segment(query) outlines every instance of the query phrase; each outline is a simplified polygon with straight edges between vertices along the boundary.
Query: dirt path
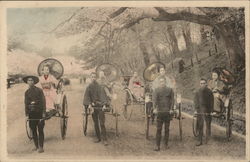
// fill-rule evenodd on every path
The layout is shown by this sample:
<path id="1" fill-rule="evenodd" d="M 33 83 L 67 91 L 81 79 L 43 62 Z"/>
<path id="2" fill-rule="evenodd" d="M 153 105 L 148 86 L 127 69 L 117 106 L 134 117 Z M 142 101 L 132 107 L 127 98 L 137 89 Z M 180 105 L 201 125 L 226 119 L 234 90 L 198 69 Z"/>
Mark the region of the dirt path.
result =
<path id="1" fill-rule="evenodd" d="M 183 124 L 183 141 L 179 141 L 179 131 L 178 122 L 175 118 L 171 123 L 170 132 L 170 149 L 168 150 L 163 149 L 159 152 L 154 152 L 153 149 L 155 141 L 155 134 L 156 130 L 155 125 L 150 125 L 150 139 L 145 141 L 144 128 L 144 119 L 142 113 L 142 107 L 134 107 L 134 112 L 131 121 L 125 121 L 121 116 L 119 119 L 119 137 L 115 138 L 115 125 L 113 117 L 106 115 L 106 126 L 109 145 L 106 148 L 105 145 L 93 143 L 94 133 L 92 119 L 89 119 L 88 135 L 85 137 L 82 133 L 82 100 L 84 91 L 83 86 L 79 84 L 77 80 L 72 80 L 74 86 L 67 87 L 67 93 L 69 109 L 69 117 L 67 135 L 66 139 L 62 140 L 60 136 L 60 120 L 57 118 L 53 118 L 47 121 L 45 127 L 45 151 L 42 155 L 36 152 L 32 152 L 33 142 L 28 140 L 26 136 L 24 120 L 23 95 L 27 85 L 22 84 L 16 85 L 8 90 L 8 135 L 7 142 L 9 157 L 12 158 L 38 158 L 45 159 L 49 158 L 62 159 L 68 158 L 83 159 L 112 159 L 116 158 L 149 159 L 198 159 L 202 158 L 213 159 L 244 159 L 245 153 L 245 143 L 244 139 L 233 136 L 232 142 L 227 142 L 225 136 L 225 132 L 212 127 L 212 138 L 207 145 L 204 145 L 198 148 L 195 146 L 196 140 L 193 136 L 192 131 L 192 120 L 189 118 L 185 118 Z M 115 107 L 122 108 L 121 104 Z"/>

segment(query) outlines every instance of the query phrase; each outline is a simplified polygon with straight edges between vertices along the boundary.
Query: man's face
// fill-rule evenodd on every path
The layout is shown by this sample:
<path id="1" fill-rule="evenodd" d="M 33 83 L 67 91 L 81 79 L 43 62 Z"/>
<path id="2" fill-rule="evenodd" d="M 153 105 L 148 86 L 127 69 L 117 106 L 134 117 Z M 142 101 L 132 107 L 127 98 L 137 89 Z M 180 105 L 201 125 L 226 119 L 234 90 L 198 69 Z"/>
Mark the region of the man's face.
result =
<path id="1" fill-rule="evenodd" d="M 160 87 L 165 87 L 166 86 L 166 82 L 165 79 L 160 79 Z"/>
<path id="2" fill-rule="evenodd" d="M 49 67 L 45 66 L 44 65 L 43 72 L 45 75 L 48 75 L 50 71 L 49 72 Z"/>
<path id="3" fill-rule="evenodd" d="M 218 78 L 218 74 L 216 73 L 212 73 L 212 78 L 213 80 L 217 80 Z"/>
<path id="4" fill-rule="evenodd" d="M 200 82 L 200 86 L 201 88 L 205 88 L 207 85 L 206 81 L 205 80 L 201 80 Z"/>
<path id="5" fill-rule="evenodd" d="M 165 75 L 165 69 L 164 68 L 160 68 L 160 75 Z"/>
<path id="6" fill-rule="evenodd" d="M 31 87 L 32 86 L 34 86 L 34 80 L 32 78 L 28 78 L 27 80 L 27 84 Z"/>
<path id="7" fill-rule="evenodd" d="M 95 81 L 96 81 L 96 74 L 91 74 L 91 78 L 92 82 Z"/>

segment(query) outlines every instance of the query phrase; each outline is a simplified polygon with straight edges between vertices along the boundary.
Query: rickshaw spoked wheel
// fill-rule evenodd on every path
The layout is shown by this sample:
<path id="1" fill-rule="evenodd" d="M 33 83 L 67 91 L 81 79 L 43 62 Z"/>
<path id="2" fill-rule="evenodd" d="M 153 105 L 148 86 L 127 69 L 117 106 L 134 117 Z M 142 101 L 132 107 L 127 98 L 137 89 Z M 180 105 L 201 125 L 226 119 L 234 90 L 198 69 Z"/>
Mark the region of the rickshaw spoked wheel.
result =
<path id="1" fill-rule="evenodd" d="M 123 115 L 126 120 L 130 120 L 132 115 L 132 111 L 133 113 L 132 108 L 131 106 L 133 102 L 133 98 L 131 92 L 130 94 L 129 90 L 126 89 L 124 90 L 126 94 L 126 99 L 125 104 L 123 110 Z"/>
<path id="2" fill-rule="evenodd" d="M 66 96 L 63 97 L 62 110 L 62 114 L 60 122 L 61 130 L 61 136 L 63 140 L 65 139 L 66 135 L 67 128 L 68 116 L 68 107 L 67 100 Z"/>
<path id="3" fill-rule="evenodd" d="M 227 114 L 226 127 L 226 131 L 227 141 L 230 141 L 232 136 L 232 129 L 233 119 L 232 121 L 233 114 L 232 103 L 230 100 L 228 108 L 225 109 L 227 109 L 227 113 L 226 116 Z"/>
<path id="4" fill-rule="evenodd" d="M 194 114 L 192 123 L 193 133 L 194 137 L 198 137 L 199 136 L 198 127 L 197 129 L 198 124 L 197 115 L 195 115 Z"/>
<path id="5" fill-rule="evenodd" d="M 26 125 L 25 123 L 26 127 L 26 132 L 27 136 L 29 139 L 30 140 L 34 139 L 33 138 L 33 136 L 31 128 L 29 126 L 29 122 L 30 121 L 26 120 Z"/>

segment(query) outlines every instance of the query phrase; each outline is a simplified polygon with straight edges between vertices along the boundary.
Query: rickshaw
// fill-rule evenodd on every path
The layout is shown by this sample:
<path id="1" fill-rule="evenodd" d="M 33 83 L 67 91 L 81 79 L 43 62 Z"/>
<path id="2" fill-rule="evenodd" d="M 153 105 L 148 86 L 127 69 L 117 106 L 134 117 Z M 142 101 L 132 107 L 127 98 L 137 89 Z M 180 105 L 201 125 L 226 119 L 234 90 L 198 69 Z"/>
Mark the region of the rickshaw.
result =
<path id="1" fill-rule="evenodd" d="M 217 118 L 225 121 L 226 125 L 226 137 L 228 141 L 230 141 L 232 136 L 233 115 L 233 109 L 231 97 L 232 92 L 232 88 L 235 82 L 235 78 L 233 74 L 228 70 L 224 68 L 215 68 L 212 70 L 217 70 L 219 73 L 219 80 L 221 80 L 225 85 L 225 92 L 226 98 L 224 104 L 221 100 L 221 108 L 222 108 L 220 112 L 213 112 L 208 115 L 210 115 L 214 118 Z M 197 121 L 197 115 L 199 114 L 194 114 L 193 117 L 193 121 L 192 125 L 193 131 L 193 135 L 196 137 L 200 136 L 199 135 L 197 127 L 198 122 Z"/>
<path id="2" fill-rule="evenodd" d="M 146 83 L 145 84 L 145 97 L 143 101 L 138 101 L 133 95 L 128 87 L 128 84 L 125 85 L 124 92 L 125 90 L 126 96 L 123 112 L 125 119 L 130 120 L 131 117 L 133 112 L 133 105 L 140 105 L 144 106 L 145 124 L 145 131 L 146 139 L 150 138 L 149 137 L 149 131 L 150 119 L 154 121 L 155 115 L 153 114 L 153 110 L 152 91 L 153 91 L 152 87 L 152 83 L 159 75 L 159 71 L 161 67 L 165 67 L 166 66 L 162 63 L 160 62 L 156 62 L 149 65 L 149 66 L 145 68 L 143 73 L 143 77 Z M 174 109 L 172 113 L 172 117 L 178 119 L 179 121 L 179 128 L 180 138 L 182 141 L 182 120 L 183 118 L 181 114 L 181 103 L 180 94 L 178 94 L 177 97 L 177 104 L 175 104 Z M 127 83 L 129 82 L 130 76 L 124 76 L 124 81 Z M 127 107 L 130 106 L 130 108 Z M 176 107 L 177 105 L 178 109 Z"/>
<path id="3" fill-rule="evenodd" d="M 112 95 L 112 88 L 114 84 L 111 84 L 118 79 L 120 73 L 118 69 L 115 65 L 107 63 L 105 63 L 98 66 L 97 66 L 95 71 L 97 75 L 97 79 L 98 78 L 100 77 L 100 73 L 103 72 L 105 76 L 105 77 L 110 84 L 111 86 L 109 87 L 105 86 L 105 88 L 107 88 Z M 115 117 L 115 135 L 118 136 L 118 117 L 120 116 L 118 112 L 117 112 L 112 104 L 111 100 L 109 105 L 105 105 L 105 107 L 101 110 L 105 112 L 105 114 Z M 95 107 L 91 107 L 93 108 L 92 110 L 89 108 L 84 110 L 83 113 L 83 133 L 85 137 L 87 135 L 88 117 L 90 115 L 92 115 L 93 111 L 94 108 L 95 110 Z M 113 94 L 114 96 L 116 95 L 114 94 Z"/>
<path id="4" fill-rule="evenodd" d="M 43 75 L 42 74 L 42 69 L 44 65 L 48 65 L 52 68 L 51 69 L 50 73 L 58 80 L 59 80 L 57 85 L 56 88 L 56 94 L 57 92 L 56 100 L 54 105 L 54 109 L 55 108 L 53 112 L 46 112 L 46 114 L 45 118 L 39 119 L 27 119 L 26 122 L 26 130 L 27 136 L 30 140 L 33 138 L 31 129 L 29 127 L 29 121 L 32 120 L 40 120 L 40 121 L 44 120 L 48 120 L 53 117 L 57 117 L 60 118 L 60 131 L 62 140 L 64 140 L 66 136 L 67 127 L 68 117 L 69 119 L 68 113 L 68 109 L 67 98 L 63 88 L 65 84 L 63 83 L 65 82 L 63 78 L 62 78 L 64 70 L 64 69 L 61 63 L 57 60 L 53 58 L 49 58 L 44 60 L 39 64 L 37 71 L 39 76 Z"/>

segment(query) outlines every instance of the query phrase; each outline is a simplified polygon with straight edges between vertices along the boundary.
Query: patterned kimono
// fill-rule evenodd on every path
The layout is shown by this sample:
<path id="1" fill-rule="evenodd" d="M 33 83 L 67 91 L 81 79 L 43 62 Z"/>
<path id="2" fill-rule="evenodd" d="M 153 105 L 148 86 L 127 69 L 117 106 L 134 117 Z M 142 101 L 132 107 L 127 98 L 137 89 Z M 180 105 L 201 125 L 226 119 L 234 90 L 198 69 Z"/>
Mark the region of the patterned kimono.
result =
<path id="1" fill-rule="evenodd" d="M 144 88 L 141 86 L 144 86 L 142 79 L 139 77 L 132 77 L 129 82 L 129 88 L 133 94 L 134 94 L 137 99 L 143 97 L 144 95 Z"/>
<path id="2" fill-rule="evenodd" d="M 56 90 L 53 86 L 53 84 L 57 85 L 57 80 L 54 76 L 49 74 L 50 75 L 43 75 L 39 77 L 39 82 L 38 86 L 42 86 L 41 87 L 45 96 L 46 102 L 46 109 L 49 110 L 54 109 L 54 104 L 56 99 L 57 93 L 56 95 Z"/>

